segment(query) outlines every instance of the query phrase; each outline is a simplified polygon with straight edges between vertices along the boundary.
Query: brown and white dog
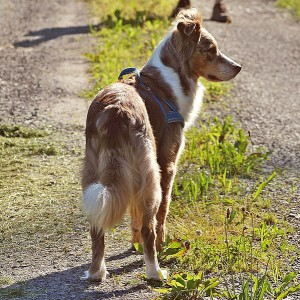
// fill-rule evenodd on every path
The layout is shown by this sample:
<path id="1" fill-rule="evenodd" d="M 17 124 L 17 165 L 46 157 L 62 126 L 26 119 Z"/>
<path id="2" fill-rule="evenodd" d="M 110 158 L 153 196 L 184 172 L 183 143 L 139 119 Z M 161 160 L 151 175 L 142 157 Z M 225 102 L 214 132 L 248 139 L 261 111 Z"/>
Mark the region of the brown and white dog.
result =
<path id="1" fill-rule="evenodd" d="M 143 242 L 147 278 L 162 279 L 166 278 L 166 272 L 160 269 L 156 254 L 165 238 L 165 224 L 170 201 L 173 182 L 176 171 L 176 165 L 184 144 L 184 131 L 194 120 L 201 106 L 204 88 L 198 81 L 200 76 L 213 81 L 224 81 L 232 79 L 239 73 L 242 67 L 220 52 L 214 38 L 201 25 L 201 17 L 195 9 L 181 11 L 177 17 L 168 35 L 158 45 L 147 63 L 141 70 L 139 76 L 132 76 L 127 80 L 110 85 L 98 93 L 91 105 L 87 116 L 86 133 L 86 149 L 82 176 L 83 206 L 90 218 L 92 247 L 92 262 L 89 269 L 81 279 L 104 280 L 107 274 L 104 258 L 104 234 L 106 229 L 112 227 L 121 220 L 127 208 L 131 214 L 132 242 Z M 168 99 L 178 110 L 185 122 L 184 128 L 182 122 L 166 123 L 164 112 L 169 109 L 162 99 Z"/>

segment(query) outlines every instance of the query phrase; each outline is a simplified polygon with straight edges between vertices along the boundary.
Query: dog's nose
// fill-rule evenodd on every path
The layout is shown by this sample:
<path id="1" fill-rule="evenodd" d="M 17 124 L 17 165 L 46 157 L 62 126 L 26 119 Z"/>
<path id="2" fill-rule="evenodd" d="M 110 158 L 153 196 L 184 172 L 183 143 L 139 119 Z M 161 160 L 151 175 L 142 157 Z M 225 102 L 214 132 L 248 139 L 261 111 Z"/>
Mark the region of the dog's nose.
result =
<path id="1" fill-rule="evenodd" d="M 238 74 L 241 70 L 242 67 L 241 66 L 237 64 L 235 67 L 235 69 L 237 73 Z"/>

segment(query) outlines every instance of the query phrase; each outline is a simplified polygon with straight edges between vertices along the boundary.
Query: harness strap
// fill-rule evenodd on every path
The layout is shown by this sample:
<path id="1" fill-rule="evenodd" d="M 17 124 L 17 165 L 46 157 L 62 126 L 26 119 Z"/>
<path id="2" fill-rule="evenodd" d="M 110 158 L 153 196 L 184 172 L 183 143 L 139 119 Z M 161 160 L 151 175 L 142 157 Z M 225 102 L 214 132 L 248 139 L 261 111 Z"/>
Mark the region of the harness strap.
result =
<path id="1" fill-rule="evenodd" d="M 132 67 L 128 67 L 130 68 L 126 68 L 122 70 L 118 77 L 118 81 L 119 80 L 123 79 L 123 76 L 126 75 L 134 73 L 136 76 L 140 78 L 140 76 L 139 72 L 136 68 Z"/>
<path id="2" fill-rule="evenodd" d="M 181 115 L 176 107 L 170 100 L 164 99 L 163 102 L 155 95 L 152 92 L 152 97 L 159 106 L 162 112 L 163 112 L 165 124 L 174 123 L 178 122 L 181 123 L 182 127 L 184 127 L 185 123 L 183 116 Z M 118 77 L 118 81 L 119 80 L 123 79 L 123 76 L 126 75 L 131 74 L 135 74 L 136 77 L 139 84 L 149 89 L 150 91 L 150 88 L 145 85 L 142 80 L 139 72 L 136 68 L 132 67 L 124 69 L 123 69 Z M 168 112 L 167 110 L 163 104 L 164 102 L 166 105 L 170 110 Z"/>

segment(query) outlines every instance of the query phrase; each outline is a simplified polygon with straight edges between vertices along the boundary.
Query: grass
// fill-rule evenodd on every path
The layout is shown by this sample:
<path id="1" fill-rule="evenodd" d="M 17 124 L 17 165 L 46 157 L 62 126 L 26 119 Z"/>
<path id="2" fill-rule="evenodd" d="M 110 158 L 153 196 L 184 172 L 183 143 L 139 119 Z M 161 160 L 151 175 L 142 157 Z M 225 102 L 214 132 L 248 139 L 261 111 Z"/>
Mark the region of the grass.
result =
<path id="1" fill-rule="evenodd" d="M 290 230 L 286 225 L 278 221 L 277 217 L 269 211 L 269 207 L 266 203 L 267 199 L 262 200 L 263 190 L 276 176 L 275 172 L 258 183 L 252 178 L 258 175 L 260 165 L 267 157 L 267 153 L 263 150 L 252 152 L 247 148 L 249 141 L 242 129 L 232 123 L 231 119 L 227 118 L 222 122 L 218 119 L 207 127 L 200 125 L 200 129 L 191 129 L 188 136 L 186 149 L 182 156 L 177 178 L 174 185 L 173 197 L 174 201 L 171 206 L 171 221 L 173 225 L 170 234 L 188 242 L 189 250 L 179 261 L 179 266 L 195 271 L 216 272 L 225 268 L 228 257 L 227 244 L 223 241 L 228 239 L 224 237 L 225 210 L 229 207 L 232 211 L 231 223 L 233 227 L 228 227 L 232 233 L 230 247 L 231 271 L 248 271 L 254 267 L 249 265 L 250 249 L 253 245 L 245 237 L 254 232 L 252 236 L 257 242 L 257 247 L 253 248 L 255 259 L 256 272 L 269 259 L 269 255 L 276 257 L 277 253 L 276 249 L 286 242 L 286 235 Z M 188 222 L 195 228 L 194 233 L 184 225 Z M 279 244 L 274 241 L 278 238 L 280 240 Z M 266 256 L 265 250 L 269 250 Z"/>
<path id="2" fill-rule="evenodd" d="M 187 132 L 187 139 L 186 148 L 181 158 L 177 177 L 174 185 L 173 198 L 169 219 L 172 226 L 169 230 L 170 236 L 164 247 L 163 253 L 168 253 L 160 258 L 170 270 L 173 275 L 170 280 L 161 291 L 166 293 L 163 299 L 179 299 L 192 299 L 194 292 L 198 297 L 204 295 L 208 296 L 217 295 L 222 299 L 236 299 L 238 293 L 234 288 L 238 282 L 253 286 L 253 280 L 257 282 L 257 287 L 268 286 L 270 294 L 274 294 L 276 288 L 271 286 L 269 280 L 276 280 L 280 282 L 278 270 L 287 270 L 286 261 L 296 259 L 295 249 L 288 243 L 288 235 L 294 231 L 280 216 L 271 211 L 272 200 L 265 192 L 268 186 L 274 181 L 278 182 L 278 175 L 275 171 L 268 175 L 257 177 L 269 155 L 265 150 L 251 147 L 250 138 L 229 116 L 223 120 L 215 119 L 207 124 L 201 124 Z M 300 286 L 289 281 L 290 292 L 299 291 Z M 252 293 L 254 298 L 250 298 L 250 290 L 248 286 L 249 298 L 244 295 L 241 299 L 256 299 L 258 291 Z M 199 284 L 197 289 L 189 289 L 189 285 Z M 262 274 L 266 277 L 255 276 L 253 274 Z M 199 276 L 204 279 L 199 281 Z M 228 287 L 228 292 L 224 287 Z"/>
<path id="3" fill-rule="evenodd" d="M 159 257 L 162 265 L 169 269 L 170 280 L 160 287 L 161 297 L 168 299 L 184 299 L 217 293 L 224 299 L 237 299 L 242 292 L 244 299 L 256 299 L 251 296 L 263 288 L 272 294 L 296 290 L 295 279 L 288 267 L 285 263 L 287 257 L 291 262 L 299 253 L 290 244 L 288 238 L 293 229 L 281 216 L 283 209 L 279 205 L 272 211 L 274 200 L 288 200 L 296 190 L 290 183 L 290 192 L 281 193 L 282 173 L 275 171 L 267 173 L 262 169 L 270 153 L 252 145 L 248 133 L 230 117 L 219 119 L 212 119 L 200 123 L 188 131 L 186 149 L 181 158 L 175 183 L 168 222 L 169 236 Z M 0 128 L 0 235 L 1 246 L 6 253 L 22 244 L 22 251 L 33 252 L 37 247 L 56 248 L 56 252 L 68 253 L 70 245 L 61 242 L 79 232 L 88 232 L 87 223 L 80 210 L 79 170 L 84 146 L 82 133 L 78 131 L 62 132 L 46 129 L 36 129 L 19 126 L 2 124 Z M 166 32 L 170 22 L 167 17 L 176 1 L 104 1 L 88 0 L 99 20 L 99 30 L 93 32 L 99 41 L 93 52 L 85 54 L 91 64 L 91 76 L 95 86 L 92 90 L 84 92 L 85 96 L 91 97 L 104 86 L 115 81 L 121 69 L 130 66 L 141 67 L 148 58 L 154 47 Z M 228 94 L 232 85 L 203 82 L 207 88 L 206 107 Z M 10 280 L 3 276 L 0 282 L 3 286 L 10 284 Z M 24 293 L 22 286 L 11 293 Z M 240 284 L 242 290 L 235 289 L 236 282 Z"/>
<path id="4" fill-rule="evenodd" d="M 26 241 L 26 237 L 32 237 L 37 234 L 36 239 L 47 243 L 47 236 L 60 236 L 73 230 L 80 212 L 78 199 L 80 191 L 78 180 L 78 174 L 80 159 L 83 150 L 77 146 L 79 136 L 74 133 L 69 135 L 70 140 L 64 141 L 60 133 L 19 127 L 17 131 L 15 127 L 6 126 L 4 137 L 0 135 L 0 166 L 1 170 L 0 177 L 0 205 L 1 209 L 0 222 L 0 231 L 3 248 L 9 247 L 10 243 L 18 243 L 18 239 Z"/>
<path id="5" fill-rule="evenodd" d="M 87 0 L 93 8 L 93 12 L 99 19 L 99 26 L 100 30 L 93 32 L 95 36 L 99 38 L 99 42 L 92 53 L 87 53 L 86 56 L 91 62 L 91 73 L 94 84 L 94 88 L 83 93 L 84 97 L 92 97 L 103 87 L 116 81 L 119 74 L 122 69 L 129 66 L 141 67 L 147 60 L 155 47 L 163 35 L 167 32 L 169 24 L 168 15 L 176 1 L 166 1 L 162 2 L 157 0 L 147 1 L 143 0 L 138 3 L 135 1 L 115 1 L 113 5 L 110 1 Z M 167 15 L 165 11 L 169 12 Z"/>
<path id="6" fill-rule="evenodd" d="M 18 285 L 9 287 L 9 289 L 4 290 L 0 290 L 0 296 L 4 298 L 2 299 L 17 299 L 21 297 L 28 296 L 33 296 L 32 294 L 27 291 L 25 285 L 21 284 Z M 34 296 L 33 298 L 30 299 L 34 299 Z"/>
<path id="7" fill-rule="evenodd" d="M 298 20 L 299 18 L 300 20 L 300 0 L 277 0 L 276 3 L 278 7 L 286 8 L 292 12 Z"/>

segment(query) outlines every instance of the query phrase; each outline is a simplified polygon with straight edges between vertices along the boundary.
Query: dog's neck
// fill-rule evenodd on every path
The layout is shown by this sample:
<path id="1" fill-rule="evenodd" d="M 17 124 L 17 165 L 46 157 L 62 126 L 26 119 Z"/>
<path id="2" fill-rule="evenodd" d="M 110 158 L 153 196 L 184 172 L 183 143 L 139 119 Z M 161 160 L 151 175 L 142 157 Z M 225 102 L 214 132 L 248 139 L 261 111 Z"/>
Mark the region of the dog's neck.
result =
<path id="1" fill-rule="evenodd" d="M 201 107 L 204 90 L 203 85 L 199 83 L 197 78 L 192 74 L 189 74 L 188 70 L 184 68 L 184 63 L 176 53 L 172 44 L 172 38 L 171 40 L 172 32 L 167 37 L 158 44 L 149 60 L 141 71 L 141 75 L 146 77 L 146 80 L 152 79 L 154 85 L 158 85 L 160 89 L 164 90 L 167 97 L 174 102 L 182 116 L 184 117 L 187 127 L 191 124 L 197 115 Z M 151 82 L 148 83 L 152 90 Z"/>

